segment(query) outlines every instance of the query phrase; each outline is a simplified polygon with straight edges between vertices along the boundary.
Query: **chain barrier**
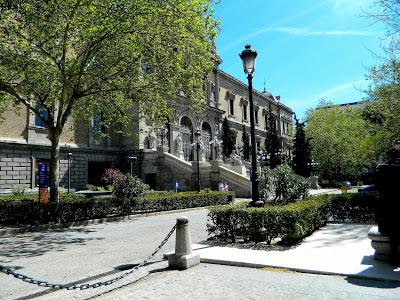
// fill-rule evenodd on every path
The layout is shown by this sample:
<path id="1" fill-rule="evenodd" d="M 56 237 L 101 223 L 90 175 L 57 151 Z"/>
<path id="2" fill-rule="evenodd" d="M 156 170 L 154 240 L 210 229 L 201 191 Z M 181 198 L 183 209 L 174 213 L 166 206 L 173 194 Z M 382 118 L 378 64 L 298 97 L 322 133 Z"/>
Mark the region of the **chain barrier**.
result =
<path id="1" fill-rule="evenodd" d="M 16 278 L 28 283 L 34 284 L 39 286 L 46 287 L 54 289 L 61 289 L 74 290 L 76 289 L 83 290 L 91 288 L 96 288 L 102 286 L 106 286 L 114 283 L 126 277 L 145 265 L 145 264 L 157 254 L 169 239 L 177 227 L 176 223 L 170 231 L 159 245 L 145 260 L 134 267 L 129 271 L 119 276 L 105 281 L 101 281 L 90 284 L 77 284 L 73 285 L 69 284 L 58 284 L 50 283 L 46 281 L 42 280 L 37 280 L 31 277 L 18 273 L 14 271 L 10 268 L 5 266 L 0 265 L 0 271 L 8 275 L 12 275 Z"/>

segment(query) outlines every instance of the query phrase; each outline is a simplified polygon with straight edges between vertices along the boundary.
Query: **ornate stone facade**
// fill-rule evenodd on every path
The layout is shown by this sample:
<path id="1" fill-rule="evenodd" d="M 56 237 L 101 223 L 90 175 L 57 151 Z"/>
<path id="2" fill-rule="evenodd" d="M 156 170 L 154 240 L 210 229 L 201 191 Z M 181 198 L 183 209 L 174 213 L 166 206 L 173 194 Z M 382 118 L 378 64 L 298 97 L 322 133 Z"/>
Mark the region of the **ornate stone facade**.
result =
<path id="1" fill-rule="evenodd" d="M 202 113 L 190 110 L 184 105 L 184 101 L 178 102 L 168 124 L 156 129 L 149 128 L 143 121 L 133 125 L 133 131 L 140 133 L 131 137 L 113 136 L 97 142 L 93 136 L 93 124 L 81 123 L 76 126 L 67 126 L 61 140 L 60 175 L 61 185 L 67 186 L 68 165 L 71 173 L 71 188 L 82 189 L 87 183 L 100 184 L 101 172 L 108 167 L 117 167 L 128 173 L 131 169 L 154 189 L 174 189 L 177 181 L 181 189 L 192 189 L 196 187 L 195 183 L 200 179 L 201 187 L 217 188 L 218 181 L 224 176 L 237 176 L 227 170 L 218 168 L 222 163 L 221 127 L 223 119 L 227 117 L 231 128 L 237 133 L 236 145 L 238 150 L 242 147 L 242 130 L 243 124 L 250 132 L 248 96 L 248 86 L 216 67 L 205 85 L 205 92 L 207 107 Z M 0 191 L 6 191 L 17 185 L 25 185 L 33 189 L 37 184 L 37 161 L 48 161 L 50 144 L 47 138 L 47 130 L 35 124 L 35 117 L 22 107 L 20 115 L 8 114 L 0 125 Z M 265 139 L 265 117 L 270 111 L 276 116 L 278 132 L 282 142 L 282 151 L 290 155 L 291 139 L 288 134 L 291 125 L 293 112 L 276 97 L 266 92 L 261 93 L 254 91 L 257 147 L 263 146 Z M 240 163 L 239 150 L 230 169 L 240 177 L 233 179 L 232 185 L 246 192 L 246 163 Z M 73 153 L 68 163 L 68 153 Z M 71 119 L 70 124 L 75 123 Z"/>

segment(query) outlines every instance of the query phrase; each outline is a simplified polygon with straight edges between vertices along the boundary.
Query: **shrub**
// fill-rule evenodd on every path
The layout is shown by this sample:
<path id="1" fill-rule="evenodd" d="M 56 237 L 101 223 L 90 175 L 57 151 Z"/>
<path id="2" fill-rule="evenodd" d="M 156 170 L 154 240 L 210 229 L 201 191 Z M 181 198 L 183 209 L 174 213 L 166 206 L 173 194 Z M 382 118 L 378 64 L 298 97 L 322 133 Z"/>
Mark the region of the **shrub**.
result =
<path id="1" fill-rule="evenodd" d="M 24 195 L 27 191 L 27 187 L 24 185 L 18 185 L 12 188 L 12 194 L 15 195 Z"/>
<path id="2" fill-rule="evenodd" d="M 274 169 L 264 168 L 261 173 L 260 180 L 260 195 L 264 201 L 263 202 L 284 205 L 293 202 L 299 199 L 305 199 L 308 195 L 308 191 L 310 187 L 310 183 L 307 179 L 295 174 L 289 165 L 285 164 Z"/>
<path id="3" fill-rule="evenodd" d="M 348 194 L 328 194 L 316 196 L 308 199 L 285 205 L 274 206 L 270 205 L 260 208 L 253 208 L 242 205 L 219 206 L 210 208 L 209 217 L 209 222 L 207 226 L 208 233 L 222 239 L 235 241 L 238 237 L 245 240 L 262 241 L 269 243 L 275 238 L 280 237 L 286 243 L 291 244 L 311 234 L 328 220 L 334 221 L 361 222 L 375 222 L 379 199 L 378 193 L 350 193 Z"/>
<path id="4" fill-rule="evenodd" d="M 85 188 L 88 190 L 93 191 L 97 191 L 98 189 L 98 187 L 94 185 L 90 184 L 86 184 Z"/>
<path id="5" fill-rule="evenodd" d="M 376 223 L 376 218 L 377 212 L 379 205 L 379 194 L 376 192 L 372 192 L 370 193 L 351 193 L 332 195 L 324 195 L 314 197 L 330 197 L 330 214 L 331 220 L 336 221 L 344 221 L 362 223 Z"/>
<path id="6" fill-rule="evenodd" d="M 126 178 L 126 175 L 122 173 L 119 169 L 107 168 L 104 172 L 102 177 L 101 179 L 105 182 L 106 186 L 114 186 L 114 184 L 117 180 L 121 180 Z"/>
<path id="7" fill-rule="evenodd" d="M 124 178 L 121 178 L 114 181 L 114 195 L 119 198 L 128 198 L 140 196 L 144 194 L 149 188 L 149 186 L 141 181 L 139 178 L 133 175 L 129 175 Z"/>
<path id="8" fill-rule="evenodd" d="M 228 204 L 232 197 L 231 198 L 232 193 L 210 191 L 206 192 L 202 191 L 203 192 L 186 192 L 170 194 L 153 194 L 140 197 L 134 197 L 127 199 L 129 208 L 133 211 L 149 212 L 150 211 L 160 211 L 175 210 L 187 208 L 202 207 L 216 205 Z"/>
<path id="9" fill-rule="evenodd" d="M 250 240 L 258 242 L 263 241 L 270 243 L 275 238 L 280 237 L 288 243 L 292 243 L 311 234 L 315 230 L 324 224 L 327 219 L 329 211 L 329 203 L 330 199 L 308 199 L 282 206 L 276 206 L 270 205 L 260 208 L 256 208 L 234 205 L 222 207 L 222 206 L 210 208 L 209 217 L 211 224 L 207 224 L 208 233 L 223 239 L 235 241 L 238 237 L 246 241 Z"/>
<path id="10" fill-rule="evenodd" d="M 141 197 L 123 198 L 96 198 L 84 199 L 83 195 L 73 194 L 62 195 L 60 203 L 53 203 L 41 204 L 37 201 L 26 197 L 9 196 L 8 201 L 0 201 L 0 224 L 26 225 L 27 224 L 34 225 L 46 223 L 60 223 L 86 220 L 94 218 L 100 218 L 112 215 L 125 215 L 134 212 L 164 211 L 167 210 L 188 208 L 205 206 L 227 204 L 232 197 L 232 193 L 218 192 L 211 191 L 207 193 L 188 192 L 175 194 L 153 194 Z M 34 199 L 38 199 L 36 194 Z"/>

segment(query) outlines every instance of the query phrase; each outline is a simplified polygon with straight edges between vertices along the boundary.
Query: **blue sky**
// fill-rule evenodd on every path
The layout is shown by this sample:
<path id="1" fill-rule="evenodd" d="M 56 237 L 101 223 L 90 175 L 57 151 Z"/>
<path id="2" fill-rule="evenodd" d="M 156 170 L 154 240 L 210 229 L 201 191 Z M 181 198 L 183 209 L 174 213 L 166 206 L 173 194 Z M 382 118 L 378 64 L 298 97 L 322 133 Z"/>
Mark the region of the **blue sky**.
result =
<path id="1" fill-rule="evenodd" d="M 368 12 L 374 11 L 373 0 L 226 0 L 222 0 L 216 7 L 216 17 L 220 20 L 221 31 L 217 39 L 217 50 L 223 62 L 220 68 L 242 81 L 247 82 L 238 54 L 244 49 L 245 44 L 250 43 L 258 53 L 256 69 L 254 76 L 254 87 L 261 92 L 265 83 L 266 89 L 274 95 L 280 95 L 283 103 L 291 107 L 301 118 L 306 110 L 316 106 L 322 97 L 337 104 L 362 100 L 365 94 L 361 91 L 369 85 L 365 80 L 365 74 L 372 65 L 381 63 L 382 50 L 381 46 L 384 41 L 385 27 L 367 16 Z"/>

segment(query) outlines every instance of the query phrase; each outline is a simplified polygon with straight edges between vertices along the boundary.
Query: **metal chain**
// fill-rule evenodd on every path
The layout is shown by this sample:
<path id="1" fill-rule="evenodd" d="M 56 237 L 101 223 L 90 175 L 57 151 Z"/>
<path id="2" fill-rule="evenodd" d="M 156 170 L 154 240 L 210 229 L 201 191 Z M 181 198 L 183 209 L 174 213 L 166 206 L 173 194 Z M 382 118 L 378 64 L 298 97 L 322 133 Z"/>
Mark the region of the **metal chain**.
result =
<path id="1" fill-rule="evenodd" d="M 137 265 L 129 271 L 119 276 L 105 281 L 101 281 L 90 284 L 78 284 L 74 285 L 66 284 L 58 284 L 50 283 L 46 281 L 42 280 L 37 280 L 31 277 L 15 272 L 11 268 L 4 266 L 0 265 L 0 271 L 8 275 L 12 275 L 16 278 L 26 282 L 40 286 L 47 287 L 54 289 L 64 289 L 71 290 L 78 289 L 82 290 L 90 288 L 95 288 L 112 284 L 126 277 L 144 265 L 157 254 L 169 239 L 175 230 L 177 225 L 175 224 L 173 227 L 160 244 L 152 253 L 151 255 L 147 257 L 144 261 Z"/>

